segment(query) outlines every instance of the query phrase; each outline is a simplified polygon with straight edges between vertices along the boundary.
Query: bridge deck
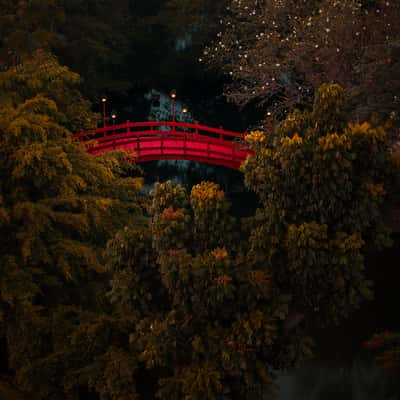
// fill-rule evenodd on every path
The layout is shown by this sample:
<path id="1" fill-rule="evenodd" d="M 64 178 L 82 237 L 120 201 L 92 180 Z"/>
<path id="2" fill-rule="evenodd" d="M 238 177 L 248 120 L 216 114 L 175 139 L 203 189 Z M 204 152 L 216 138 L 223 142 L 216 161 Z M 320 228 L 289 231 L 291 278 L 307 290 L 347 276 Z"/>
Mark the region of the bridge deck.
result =
<path id="1" fill-rule="evenodd" d="M 91 155 L 114 150 L 123 150 L 135 152 L 136 156 L 134 162 L 139 162 L 168 159 L 173 160 L 189 160 L 209 163 L 234 169 L 238 169 L 241 164 L 251 152 L 244 141 L 244 135 L 219 128 L 213 128 L 198 124 L 171 122 L 129 122 L 113 126 L 104 127 L 91 131 L 81 132 L 73 137 L 87 143 L 87 148 Z"/>

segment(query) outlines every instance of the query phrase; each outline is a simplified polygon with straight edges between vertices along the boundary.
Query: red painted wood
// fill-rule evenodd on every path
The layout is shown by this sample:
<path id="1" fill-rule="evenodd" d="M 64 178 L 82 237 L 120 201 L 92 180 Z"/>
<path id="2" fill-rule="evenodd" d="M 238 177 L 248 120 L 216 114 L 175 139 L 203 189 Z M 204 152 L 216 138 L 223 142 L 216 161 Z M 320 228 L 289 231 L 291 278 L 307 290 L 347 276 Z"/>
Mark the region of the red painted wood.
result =
<path id="1" fill-rule="evenodd" d="M 184 122 L 158 122 L 154 121 L 142 122 L 129 122 L 100 128 L 94 130 L 81 132 L 73 136 L 73 138 L 86 143 L 88 152 L 92 154 L 96 154 L 114 150 L 122 150 L 136 152 L 135 162 L 141 162 L 157 160 L 189 160 L 203 162 L 235 169 L 239 169 L 241 163 L 252 153 L 244 141 L 244 134 L 206 126 L 198 123 L 193 124 Z"/>

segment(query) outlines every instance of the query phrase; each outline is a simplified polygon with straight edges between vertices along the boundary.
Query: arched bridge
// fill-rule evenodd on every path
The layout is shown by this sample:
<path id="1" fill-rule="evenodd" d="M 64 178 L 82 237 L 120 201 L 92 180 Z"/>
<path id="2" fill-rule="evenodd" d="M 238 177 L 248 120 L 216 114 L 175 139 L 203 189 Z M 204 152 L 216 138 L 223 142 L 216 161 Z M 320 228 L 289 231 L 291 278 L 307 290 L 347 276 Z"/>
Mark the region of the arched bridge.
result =
<path id="1" fill-rule="evenodd" d="M 84 131 L 74 135 L 74 138 L 86 143 L 88 152 L 94 154 L 115 150 L 121 150 L 134 151 L 136 155 L 135 162 L 141 162 L 157 160 L 189 160 L 219 165 L 234 169 L 238 169 L 241 164 L 251 152 L 244 141 L 244 134 L 206 126 L 198 123 L 174 122 L 158 122 L 154 121 L 140 122 L 132 122 L 128 122 L 104 127 L 89 131 Z"/>

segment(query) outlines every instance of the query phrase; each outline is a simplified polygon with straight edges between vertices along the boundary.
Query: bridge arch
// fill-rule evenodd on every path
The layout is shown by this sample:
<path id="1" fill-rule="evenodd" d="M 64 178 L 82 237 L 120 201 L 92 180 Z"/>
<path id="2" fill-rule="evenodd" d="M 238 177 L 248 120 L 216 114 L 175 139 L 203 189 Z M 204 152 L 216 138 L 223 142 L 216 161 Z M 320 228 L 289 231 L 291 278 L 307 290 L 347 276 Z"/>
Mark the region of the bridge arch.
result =
<path id="1" fill-rule="evenodd" d="M 252 153 L 244 141 L 244 134 L 207 126 L 196 123 L 176 122 L 158 122 L 154 121 L 140 122 L 128 122 L 121 124 L 108 126 L 89 131 L 84 131 L 74 135 L 75 139 L 87 143 L 87 149 L 89 153 L 96 154 L 114 150 L 123 150 L 135 152 L 136 156 L 134 161 L 139 163 L 147 161 L 162 160 L 190 160 L 222 166 L 237 170 L 246 157 Z"/>

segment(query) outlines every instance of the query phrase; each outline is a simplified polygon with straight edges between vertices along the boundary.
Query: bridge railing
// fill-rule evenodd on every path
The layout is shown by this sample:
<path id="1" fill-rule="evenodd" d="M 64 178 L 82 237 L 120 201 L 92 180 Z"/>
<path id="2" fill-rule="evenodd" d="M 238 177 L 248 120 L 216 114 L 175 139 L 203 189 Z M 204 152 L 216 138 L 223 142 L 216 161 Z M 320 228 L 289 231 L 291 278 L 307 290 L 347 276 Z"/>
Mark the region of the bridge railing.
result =
<path id="1" fill-rule="evenodd" d="M 100 142 L 110 140 L 110 135 L 114 138 L 126 136 L 135 137 L 141 137 L 151 135 L 164 136 L 188 134 L 206 136 L 222 140 L 244 142 L 244 134 L 226 130 L 221 127 L 217 128 L 202 125 L 197 122 L 193 123 L 166 121 L 156 121 L 134 122 L 128 121 L 124 123 L 112 125 L 78 133 L 74 135 L 74 138 L 84 141 L 94 139 Z"/>

